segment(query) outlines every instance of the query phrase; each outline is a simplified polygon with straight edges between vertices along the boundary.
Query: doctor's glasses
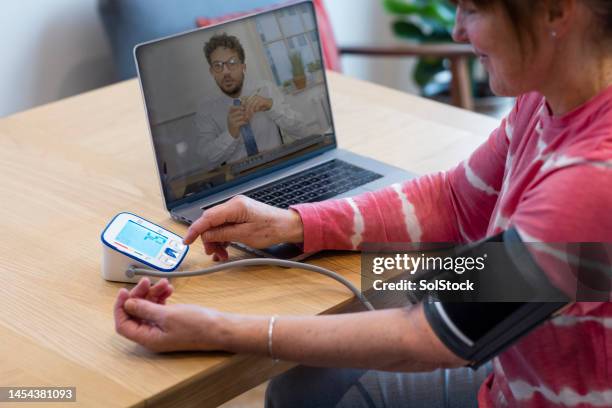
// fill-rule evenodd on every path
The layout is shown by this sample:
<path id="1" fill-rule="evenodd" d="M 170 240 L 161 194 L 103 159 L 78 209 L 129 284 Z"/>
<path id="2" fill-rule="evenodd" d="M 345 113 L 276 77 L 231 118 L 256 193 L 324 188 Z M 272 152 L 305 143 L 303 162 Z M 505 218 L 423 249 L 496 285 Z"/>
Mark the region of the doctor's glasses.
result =
<path id="1" fill-rule="evenodd" d="M 213 61 L 211 65 L 213 71 L 217 73 L 221 73 L 223 70 L 225 65 L 231 71 L 235 70 L 241 65 L 241 61 L 237 57 L 233 57 L 228 60 L 224 62 L 225 61 Z"/>

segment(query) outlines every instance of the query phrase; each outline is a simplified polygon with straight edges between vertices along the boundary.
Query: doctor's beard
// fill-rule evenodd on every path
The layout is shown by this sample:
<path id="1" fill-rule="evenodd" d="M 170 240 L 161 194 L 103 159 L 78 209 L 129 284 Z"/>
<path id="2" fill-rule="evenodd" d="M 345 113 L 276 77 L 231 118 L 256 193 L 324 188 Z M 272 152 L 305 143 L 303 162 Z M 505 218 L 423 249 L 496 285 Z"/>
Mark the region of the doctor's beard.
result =
<path id="1" fill-rule="evenodd" d="M 218 83 L 219 87 L 225 94 L 231 97 L 239 97 L 243 87 L 244 81 L 244 74 L 240 80 L 233 78 L 230 74 L 224 76 L 220 83 Z"/>

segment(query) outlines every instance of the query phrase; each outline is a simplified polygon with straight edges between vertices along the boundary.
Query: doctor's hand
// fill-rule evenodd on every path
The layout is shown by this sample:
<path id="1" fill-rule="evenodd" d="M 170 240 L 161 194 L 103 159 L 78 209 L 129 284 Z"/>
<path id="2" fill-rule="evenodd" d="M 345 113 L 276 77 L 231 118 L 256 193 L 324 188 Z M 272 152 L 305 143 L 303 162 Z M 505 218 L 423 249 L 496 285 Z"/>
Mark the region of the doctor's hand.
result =
<path id="1" fill-rule="evenodd" d="M 271 109 L 273 104 L 273 99 L 267 98 L 257 95 L 253 95 L 245 98 L 242 102 L 242 106 L 244 107 L 247 119 L 250 121 L 253 115 L 258 112 L 262 112 L 267 111 Z"/>
<path id="2" fill-rule="evenodd" d="M 165 279 L 151 287 L 148 278 L 142 278 L 136 287 L 129 291 L 123 287 L 119 292 L 114 307 L 115 326 L 117 333 L 155 352 L 194 350 L 221 350 L 221 321 L 222 313 L 193 305 L 165 305 L 165 301 L 172 292 L 172 288 Z"/>
<path id="3" fill-rule="evenodd" d="M 240 127 L 241 127 L 249 123 L 250 118 L 247 116 L 246 109 L 242 106 L 231 106 L 227 118 L 228 131 L 232 137 L 237 138 L 240 136 Z"/>
<path id="4" fill-rule="evenodd" d="M 255 248 L 262 248 L 281 243 L 303 243 L 303 226 L 302 221 L 298 213 L 292 210 L 284 210 L 257 201 L 242 195 L 238 195 L 224 203 L 204 211 L 201 217 L 191 225 L 184 239 L 184 244 L 191 245 L 200 235 L 207 255 L 213 255 L 213 260 L 228 260 L 227 245 L 231 242 L 240 242 Z"/>

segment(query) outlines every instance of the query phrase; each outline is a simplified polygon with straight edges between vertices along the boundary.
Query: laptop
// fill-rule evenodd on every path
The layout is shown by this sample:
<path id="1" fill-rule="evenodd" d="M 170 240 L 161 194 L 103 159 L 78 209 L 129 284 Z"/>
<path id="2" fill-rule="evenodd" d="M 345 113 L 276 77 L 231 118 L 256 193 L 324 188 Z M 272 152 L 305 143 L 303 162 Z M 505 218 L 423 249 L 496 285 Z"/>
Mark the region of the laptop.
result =
<path id="1" fill-rule="evenodd" d="M 204 211 L 239 194 L 282 208 L 301 203 L 353 196 L 414 177 L 411 173 L 369 158 L 338 148 L 314 7 L 311 1 L 301 1 L 219 24 L 136 45 L 134 52 L 162 192 L 167 210 L 176 221 L 190 224 L 201 216 Z M 297 245 L 283 244 L 261 250 L 235 245 L 261 256 L 300 260 L 305 256 Z"/>

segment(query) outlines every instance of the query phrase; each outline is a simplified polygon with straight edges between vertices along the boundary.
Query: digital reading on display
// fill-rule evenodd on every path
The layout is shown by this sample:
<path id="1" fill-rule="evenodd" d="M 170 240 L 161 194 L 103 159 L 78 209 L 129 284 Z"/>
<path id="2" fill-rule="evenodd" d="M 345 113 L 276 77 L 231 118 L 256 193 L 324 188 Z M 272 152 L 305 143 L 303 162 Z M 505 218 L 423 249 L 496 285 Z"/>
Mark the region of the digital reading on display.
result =
<path id="1" fill-rule="evenodd" d="M 149 256 L 154 257 L 157 255 L 168 239 L 168 238 L 147 228 L 142 226 L 131 220 L 129 220 L 117 236 L 115 240 Z"/>

